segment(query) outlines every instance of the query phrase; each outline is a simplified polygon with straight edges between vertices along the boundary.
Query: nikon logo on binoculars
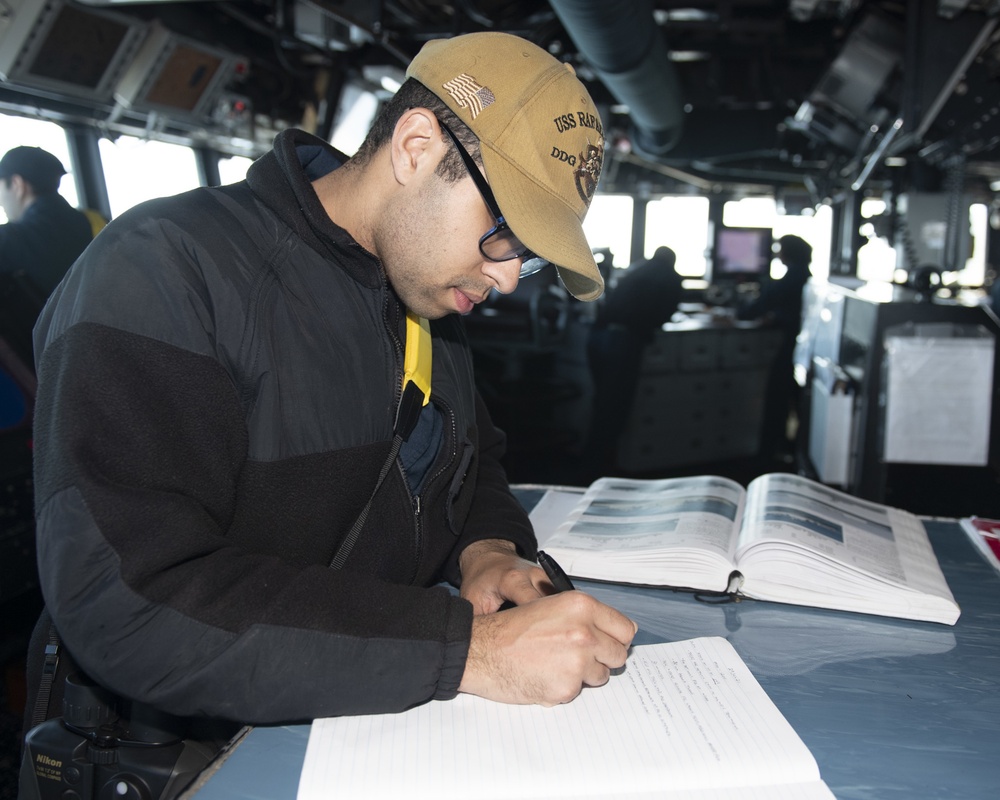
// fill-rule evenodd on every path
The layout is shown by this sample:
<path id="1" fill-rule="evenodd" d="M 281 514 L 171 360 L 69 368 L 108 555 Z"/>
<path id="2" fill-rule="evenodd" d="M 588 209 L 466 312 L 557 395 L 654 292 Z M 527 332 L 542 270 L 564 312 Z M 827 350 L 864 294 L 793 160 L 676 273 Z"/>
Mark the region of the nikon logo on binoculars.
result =
<path id="1" fill-rule="evenodd" d="M 38 777 L 60 781 L 62 780 L 62 773 L 63 761 L 38 753 L 35 758 L 35 773 Z"/>

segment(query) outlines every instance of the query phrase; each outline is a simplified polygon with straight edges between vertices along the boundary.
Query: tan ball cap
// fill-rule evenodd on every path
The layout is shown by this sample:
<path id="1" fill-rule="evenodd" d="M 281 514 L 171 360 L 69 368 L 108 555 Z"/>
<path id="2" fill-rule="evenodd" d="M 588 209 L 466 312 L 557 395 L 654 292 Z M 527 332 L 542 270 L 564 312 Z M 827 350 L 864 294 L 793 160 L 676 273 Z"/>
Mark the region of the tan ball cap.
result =
<path id="1" fill-rule="evenodd" d="M 440 97 L 480 140 L 485 173 L 510 228 L 531 251 L 555 264 L 567 289 L 580 300 L 594 300 L 602 294 L 604 283 L 581 227 L 600 178 L 604 152 L 603 127 L 595 105 L 572 68 L 530 42 L 511 34 L 486 32 L 428 41 L 411 63 L 406 73 Z"/>

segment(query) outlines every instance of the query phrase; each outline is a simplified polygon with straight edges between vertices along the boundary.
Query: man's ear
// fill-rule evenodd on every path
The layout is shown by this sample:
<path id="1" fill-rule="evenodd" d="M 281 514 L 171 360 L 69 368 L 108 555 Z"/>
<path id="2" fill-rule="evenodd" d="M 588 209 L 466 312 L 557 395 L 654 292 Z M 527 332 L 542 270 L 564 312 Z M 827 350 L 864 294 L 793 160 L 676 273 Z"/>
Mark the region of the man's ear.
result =
<path id="1" fill-rule="evenodd" d="M 30 184 L 20 175 L 14 173 L 8 180 L 8 188 L 17 199 L 22 201 L 32 192 Z"/>
<path id="2" fill-rule="evenodd" d="M 423 171 L 436 169 L 438 163 L 444 154 L 445 148 L 439 124 L 434 113 L 425 108 L 412 108 L 405 111 L 396 124 L 390 146 L 390 151 L 394 178 L 400 185 L 405 184 Z"/>

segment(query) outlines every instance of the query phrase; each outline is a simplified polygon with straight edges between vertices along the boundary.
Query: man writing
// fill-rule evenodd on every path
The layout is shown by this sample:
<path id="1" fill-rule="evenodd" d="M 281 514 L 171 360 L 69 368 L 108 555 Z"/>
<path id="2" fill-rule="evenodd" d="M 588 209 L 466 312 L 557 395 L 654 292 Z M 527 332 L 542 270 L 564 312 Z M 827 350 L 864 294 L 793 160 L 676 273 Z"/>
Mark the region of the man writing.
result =
<path id="1" fill-rule="evenodd" d="M 532 44 L 505 34 L 476 34 L 428 43 L 410 66 L 407 81 L 376 121 L 359 153 L 349 161 L 312 135 L 287 130 L 239 184 L 153 201 L 123 214 L 98 237 L 49 302 L 35 330 L 40 382 L 36 413 L 36 507 L 40 572 L 48 611 L 61 640 L 60 671 L 73 664 L 118 694 L 191 718 L 271 724 L 344 714 L 396 711 L 462 690 L 505 702 L 553 704 L 567 701 L 623 663 L 636 626 L 620 613 L 579 592 L 555 594 L 535 558 L 535 542 L 528 519 L 511 494 L 499 462 L 504 445 L 474 387 L 471 359 L 458 317 L 494 290 L 510 292 L 535 253 L 557 265 L 568 289 L 585 300 L 599 296 L 603 285 L 580 226 L 599 178 L 604 139 L 594 105 L 572 71 Z M 460 598 L 433 586 L 442 578 L 460 586 Z"/>

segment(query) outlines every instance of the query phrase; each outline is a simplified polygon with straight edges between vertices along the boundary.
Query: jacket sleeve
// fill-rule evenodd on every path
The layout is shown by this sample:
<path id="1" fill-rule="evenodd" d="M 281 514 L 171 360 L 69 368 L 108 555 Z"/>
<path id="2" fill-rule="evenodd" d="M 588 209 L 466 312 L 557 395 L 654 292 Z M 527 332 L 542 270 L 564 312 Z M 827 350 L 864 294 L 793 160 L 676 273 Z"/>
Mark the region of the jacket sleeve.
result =
<path id="1" fill-rule="evenodd" d="M 38 556 L 44 599 L 63 640 L 77 662 L 96 680 L 116 692 L 181 715 L 202 715 L 249 723 L 280 723 L 333 715 L 398 711 L 430 699 L 453 695 L 462 677 L 471 628 L 471 605 L 444 590 L 403 586 L 236 546 L 225 534 L 235 514 L 240 474 L 247 464 L 247 436 L 240 396 L 216 354 L 183 348 L 111 323 L 112 318 L 137 318 L 173 299 L 171 324 L 210 332 L 213 311 L 200 300 L 194 281 L 184 293 L 151 267 L 148 277 L 126 269 L 120 260 L 127 247 L 110 230 L 64 284 L 39 321 L 36 351 L 41 351 L 35 434 Z M 106 269 L 94 262 L 103 258 L 119 260 Z"/>

